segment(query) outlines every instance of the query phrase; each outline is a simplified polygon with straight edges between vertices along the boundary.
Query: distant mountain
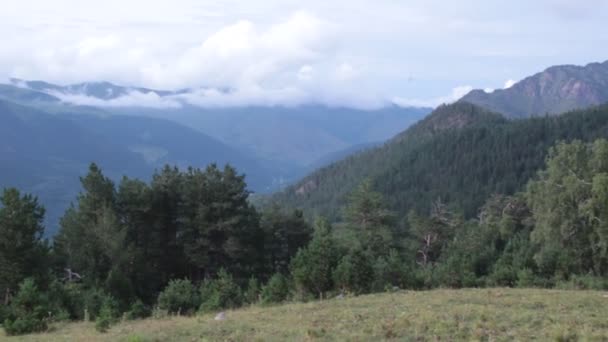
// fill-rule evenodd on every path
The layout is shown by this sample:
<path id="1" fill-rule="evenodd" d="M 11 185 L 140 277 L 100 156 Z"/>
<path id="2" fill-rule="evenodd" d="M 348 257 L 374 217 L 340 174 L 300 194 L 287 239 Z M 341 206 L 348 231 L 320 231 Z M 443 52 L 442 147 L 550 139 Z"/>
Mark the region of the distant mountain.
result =
<path id="1" fill-rule="evenodd" d="M 333 152 L 319 159 L 310 165 L 310 172 L 314 171 L 318 169 L 329 165 L 335 162 L 339 161 L 348 157 L 362 152 L 382 145 L 384 143 L 374 142 L 369 143 L 365 143 L 357 145 L 352 146 L 340 151 Z"/>
<path id="2" fill-rule="evenodd" d="M 77 114 L 108 114 L 154 117 L 171 120 L 199 131 L 239 150 L 250 154 L 253 158 L 281 165 L 281 177 L 287 182 L 294 180 L 310 169 L 317 160 L 335 152 L 347 150 L 353 146 L 386 140 L 421 119 L 430 112 L 431 108 L 403 108 L 394 105 L 375 110 L 360 110 L 348 108 L 337 108 L 315 105 L 292 107 L 273 106 L 269 107 L 203 108 L 190 104 L 184 94 L 192 95 L 192 90 L 166 91 L 143 88 L 118 86 L 108 82 L 92 82 L 63 86 L 40 81 L 28 81 L 13 79 L 11 84 L 0 86 L 0 98 L 39 108 L 45 111 L 57 113 L 71 112 Z M 141 94 L 151 95 L 153 100 L 161 102 L 157 108 L 144 102 L 150 98 L 142 97 L 138 103 L 138 99 Z M 169 101 L 172 106 L 162 106 L 162 101 Z"/>
<path id="3" fill-rule="evenodd" d="M 544 71 L 524 79 L 507 89 L 500 89 L 489 93 L 482 90 L 475 90 L 464 96 L 460 101 L 469 102 L 500 113 L 512 118 L 516 118 L 564 113 L 571 110 L 587 108 L 608 102 L 608 61 L 601 63 L 592 63 L 585 66 L 564 65 L 550 67 Z"/>
<path id="4" fill-rule="evenodd" d="M 521 189 L 526 183 L 544 164 L 548 149 L 558 141 L 568 141 L 579 139 L 587 141 L 608 136 L 608 105 L 569 113 L 563 115 L 515 120 L 508 120 L 498 114 L 465 102 L 458 102 L 451 105 L 441 106 L 426 118 L 382 146 L 355 154 L 312 173 L 292 186 L 267 198 L 265 202 L 278 202 L 285 206 L 302 209 L 309 215 L 320 214 L 337 221 L 341 220 L 341 208 L 354 188 L 367 178 L 371 180 L 374 188 L 384 194 L 390 207 L 400 218 L 404 218 L 411 209 L 427 215 L 431 202 L 439 199 L 453 206 L 467 217 L 474 217 L 482 204 L 494 193 L 511 194 Z"/>
<path id="5" fill-rule="evenodd" d="M 386 140 L 424 117 L 430 112 L 430 108 L 405 108 L 390 106 L 375 110 L 361 110 L 346 108 L 333 108 L 322 106 L 278 107 L 208 108 L 200 108 L 192 106 L 185 106 L 180 109 L 161 110 L 147 109 L 115 109 L 114 112 L 168 118 L 187 126 L 192 127 L 239 149 L 247 151 L 261 159 L 279 162 L 290 165 L 299 170 L 307 170 L 318 160 L 329 154 L 348 149 L 353 146 Z"/>
<path id="6" fill-rule="evenodd" d="M 277 166 L 269 162 L 264 162 L 249 156 L 219 141 L 193 129 L 165 119 L 116 115 L 86 115 L 70 114 L 61 116 L 69 119 L 84 129 L 90 131 L 105 140 L 110 141 L 124 150 L 136 154 L 152 168 L 159 168 L 167 164 L 176 165 L 182 168 L 192 167 L 204 167 L 215 162 L 219 167 L 229 163 L 234 166 L 241 172 L 246 172 L 248 184 L 252 190 L 263 192 L 274 189 L 273 184 L 273 172 L 276 172 L 276 177 L 280 177 L 280 171 L 276 170 Z"/>
<path id="7" fill-rule="evenodd" d="M 57 228 L 58 220 L 80 189 L 79 179 L 86 171 L 91 162 L 97 163 L 109 177 L 117 181 L 124 175 L 147 180 L 156 169 L 168 164 L 184 167 L 190 166 L 203 168 L 212 163 L 216 163 L 221 166 L 230 163 L 246 174 L 250 189 L 260 193 L 279 187 L 282 173 L 281 166 L 268 162 L 262 162 L 197 131 L 168 120 L 143 117 L 133 117 L 105 114 L 74 114 L 74 109 L 66 113 L 50 114 L 41 110 L 0 100 L 0 187 L 15 187 L 38 196 L 48 210 L 47 221 L 50 235 Z"/>
<path id="8" fill-rule="evenodd" d="M 97 162 L 108 175 L 116 179 L 124 174 L 140 176 L 150 173 L 150 167 L 137 155 L 90 131 L 84 129 L 74 122 L 30 108 L 0 100 L 0 187 L 17 187 L 23 191 L 37 195 L 47 208 L 47 220 L 51 227 L 55 227 L 62 212 L 75 197 L 79 189 L 79 178 L 87 169 L 90 162 Z"/>

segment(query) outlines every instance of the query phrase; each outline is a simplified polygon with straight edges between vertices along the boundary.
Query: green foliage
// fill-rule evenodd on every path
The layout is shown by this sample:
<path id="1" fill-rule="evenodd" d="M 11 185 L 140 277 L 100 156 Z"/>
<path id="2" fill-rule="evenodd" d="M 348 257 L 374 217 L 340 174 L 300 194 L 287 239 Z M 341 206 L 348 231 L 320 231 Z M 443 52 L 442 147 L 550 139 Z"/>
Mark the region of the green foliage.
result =
<path id="1" fill-rule="evenodd" d="M 98 315 L 95 321 L 95 326 L 96 330 L 102 333 L 106 332 L 110 327 L 110 326 L 116 322 L 119 314 L 118 303 L 114 298 L 110 297 L 106 297 L 103 302 Z"/>
<path id="2" fill-rule="evenodd" d="M 193 313 L 200 304 L 200 298 L 197 290 L 190 280 L 186 279 L 176 279 L 170 281 L 166 288 L 158 295 L 158 307 L 174 314 L 188 314 Z"/>
<path id="3" fill-rule="evenodd" d="M 19 286 L 19 290 L 13 299 L 9 308 L 7 316 L 4 321 L 3 327 L 8 335 L 17 335 L 43 331 L 47 329 L 48 309 L 47 299 L 45 295 L 40 292 L 33 279 L 27 277 Z"/>
<path id="4" fill-rule="evenodd" d="M 547 162 L 547 169 L 539 173 L 538 179 L 531 182 L 527 190 L 527 197 L 535 219 L 535 227 L 531 238 L 542 247 L 536 257 L 538 265 L 547 275 L 551 274 L 564 279 L 570 274 L 585 274 L 606 275 L 608 271 L 608 226 L 605 222 L 608 216 L 608 141 L 601 139 L 591 144 L 586 144 L 580 141 L 576 141 L 570 144 L 561 143 L 551 149 Z"/>
<path id="5" fill-rule="evenodd" d="M 257 303 L 260 299 L 261 291 L 260 283 L 259 283 L 258 279 L 252 276 L 249 280 L 248 283 L 245 293 L 243 294 L 243 298 L 246 303 L 253 304 Z"/>
<path id="6" fill-rule="evenodd" d="M 218 273 L 217 278 L 202 285 L 200 290 L 202 302 L 199 309 L 203 312 L 215 311 L 225 309 L 232 309 L 241 306 L 243 302 L 243 297 L 240 287 L 235 282 L 232 276 L 225 270 L 222 269 Z"/>
<path id="7" fill-rule="evenodd" d="M 372 257 L 359 248 L 352 250 L 342 258 L 333 272 L 333 277 L 335 285 L 343 291 L 344 291 L 356 294 L 362 294 L 370 292 L 374 281 L 374 269 L 372 263 Z"/>
<path id="8" fill-rule="evenodd" d="M 269 280 L 266 285 L 262 288 L 261 297 L 262 303 L 267 304 L 275 303 L 279 303 L 285 301 L 289 294 L 289 289 L 288 282 L 286 278 L 283 274 L 279 273 L 275 273 Z"/>
<path id="9" fill-rule="evenodd" d="M 149 307 L 144 304 L 140 299 L 137 299 L 136 301 L 131 304 L 130 309 L 127 313 L 127 317 L 132 320 L 137 319 L 142 319 L 150 316 L 151 315 L 151 311 Z"/>
<path id="10" fill-rule="evenodd" d="M 22 195 L 15 189 L 5 189 L 0 196 L 0 298 L 4 300 L 15 292 L 19 283 L 27 277 L 36 277 L 39 282 L 48 268 L 47 258 L 48 251 L 46 245 L 42 240 L 43 228 L 42 223 L 45 211 L 38 203 L 37 198 L 27 195 Z"/>
<path id="11" fill-rule="evenodd" d="M 260 261 L 258 252 L 263 243 L 263 234 L 259 227 L 257 214 L 254 207 L 248 202 L 249 193 L 243 175 L 239 175 L 234 168 L 227 166 L 222 170 L 218 169 L 214 164 L 206 168 L 204 172 L 196 169 L 189 169 L 183 176 L 184 188 L 183 192 L 182 219 L 184 223 L 180 233 L 185 255 L 190 263 L 203 274 L 215 275 L 221 267 L 238 275 L 253 271 L 250 267 L 255 267 L 255 261 Z"/>
<path id="12" fill-rule="evenodd" d="M 318 218 L 315 223 L 315 231 L 311 242 L 306 248 L 300 249 L 291 262 L 291 272 L 296 288 L 300 292 L 300 296 L 305 296 L 311 294 L 323 299 L 323 294 L 328 290 L 332 289 L 333 285 L 331 274 L 337 263 L 338 256 L 335 247 L 335 243 L 332 234 L 332 226 L 324 219 Z"/>
<path id="13" fill-rule="evenodd" d="M 265 236 L 264 245 L 264 250 L 267 256 L 264 262 L 269 273 L 276 272 L 287 273 L 290 261 L 300 248 L 305 247 L 309 242 L 312 236 L 313 231 L 311 226 L 305 221 L 302 210 L 295 210 L 290 213 L 285 213 L 278 205 L 274 204 L 264 211 L 262 215 L 260 224 Z"/>
<path id="14" fill-rule="evenodd" d="M 412 210 L 419 214 L 427 215 L 431 204 L 439 197 L 445 202 L 457 204 L 466 219 L 475 218 L 479 209 L 493 193 L 511 195 L 522 189 L 531 178 L 543 167 L 549 148 L 561 140 L 570 141 L 577 139 L 591 141 L 605 136 L 608 125 L 608 105 L 556 116 L 538 117 L 522 120 L 507 120 L 482 108 L 460 102 L 440 107 L 426 118 L 383 146 L 360 153 L 319 170 L 287 189 L 274 195 L 271 199 L 288 208 L 299 208 L 309 215 L 317 214 L 327 216 L 332 222 L 345 220 L 340 209 L 348 202 L 349 195 L 368 177 L 375 191 L 380 192 L 386 200 L 387 208 L 402 218 Z"/>
<path id="15" fill-rule="evenodd" d="M 608 290 L 608 280 L 604 277 L 600 277 L 589 275 L 573 275 L 566 281 L 560 281 L 556 283 L 555 287 L 560 289 L 575 290 L 598 290 L 603 291 Z"/>
<path id="16" fill-rule="evenodd" d="M 387 251 L 387 247 L 394 243 L 394 237 L 391 228 L 393 225 L 393 214 L 387 210 L 384 204 L 384 199 L 380 193 L 373 191 L 370 179 L 364 181 L 350 196 L 349 201 L 344 210 L 344 216 L 349 228 L 356 232 L 359 238 L 360 244 L 370 250 L 373 255 L 383 255 Z"/>
<path id="17" fill-rule="evenodd" d="M 402 259 L 396 250 L 390 250 L 387 257 L 383 256 L 377 258 L 373 266 L 374 274 L 374 280 L 372 288 L 375 291 L 383 291 L 389 288 L 397 287 L 401 289 L 414 286 L 413 281 L 413 276 L 412 271 L 408 264 Z"/>

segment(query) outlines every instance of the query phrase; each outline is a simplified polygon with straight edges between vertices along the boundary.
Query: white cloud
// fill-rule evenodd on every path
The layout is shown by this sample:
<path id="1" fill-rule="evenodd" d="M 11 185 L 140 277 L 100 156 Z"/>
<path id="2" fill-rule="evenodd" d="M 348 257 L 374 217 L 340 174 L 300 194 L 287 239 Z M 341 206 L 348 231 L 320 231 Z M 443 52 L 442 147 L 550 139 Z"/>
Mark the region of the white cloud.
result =
<path id="1" fill-rule="evenodd" d="M 506 81 L 505 82 L 503 89 L 506 89 L 510 88 L 517 83 L 517 82 L 511 79 L 510 79 Z"/>
<path id="2" fill-rule="evenodd" d="M 58 98 L 63 102 L 77 105 L 81 105 L 103 107 L 132 107 L 155 108 L 159 109 L 164 108 L 179 108 L 183 105 L 174 98 L 168 97 L 162 97 L 153 92 L 146 93 L 134 90 L 132 90 L 125 95 L 106 100 L 91 96 L 75 93 L 67 93 L 55 91 L 46 91 L 50 94 Z"/>
<path id="3" fill-rule="evenodd" d="M 312 66 L 308 65 L 303 65 L 298 71 L 297 76 L 298 80 L 303 81 L 309 81 L 313 79 L 314 73 L 314 69 Z"/>
<path id="4" fill-rule="evenodd" d="M 446 3 L 442 0 L 414 1 L 379 0 L 372 2 L 364 0 L 307 1 L 263 0 L 248 2 L 233 0 L 175 0 L 170 2 L 138 0 L 106 0 L 102 2 L 71 0 L 19 0 L 0 10 L 0 35 L 7 38 L 0 59 L 0 78 L 39 79 L 61 84 L 103 80 L 126 85 L 163 89 L 198 88 L 234 89 L 230 94 L 221 93 L 214 99 L 228 103 L 242 103 L 248 99 L 260 104 L 266 96 L 269 104 L 284 101 L 287 106 L 305 99 L 332 104 L 366 106 L 376 105 L 396 96 L 424 103 L 436 103 L 450 96 L 435 98 L 438 89 L 447 89 L 455 84 L 500 85 L 508 77 L 519 79 L 555 64 L 580 64 L 605 59 L 608 54 L 608 38 L 595 33 L 602 32 L 608 19 L 607 2 L 602 0 L 579 1 L 557 0 L 482 2 L 470 0 Z M 564 25 L 564 19 L 585 19 L 580 25 Z"/>
<path id="5" fill-rule="evenodd" d="M 447 104 L 455 102 L 474 89 L 471 85 L 464 85 L 462 86 L 458 86 L 452 89 L 451 93 L 448 95 L 430 99 L 425 100 L 413 99 L 406 99 L 399 97 L 393 98 L 393 103 L 405 107 L 411 106 L 420 107 L 436 107 L 442 104 Z"/>
<path id="6" fill-rule="evenodd" d="M 336 69 L 333 76 L 335 80 L 342 81 L 350 81 L 356 78 L 359 74 L 358 72 L 351 64 L 347 63 L 341 63 Z"/>

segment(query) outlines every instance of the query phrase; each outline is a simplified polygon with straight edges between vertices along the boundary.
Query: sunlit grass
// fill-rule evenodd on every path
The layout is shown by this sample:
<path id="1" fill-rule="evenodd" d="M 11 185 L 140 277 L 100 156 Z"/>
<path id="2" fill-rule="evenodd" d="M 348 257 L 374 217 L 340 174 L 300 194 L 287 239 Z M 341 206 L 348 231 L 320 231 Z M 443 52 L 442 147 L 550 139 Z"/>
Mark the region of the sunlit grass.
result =
<path id="1" fill-rule="evenodd" d="M 571 291 L 528 289 L 466 289 L 462 290 L 437 290 L 420 292 L 408 291 L 329 300 L 318 302 L 288 304 L 270 307 L 255 306 L 228 312 L 224 321 L 215 321 L 213 314 L 190 317 L 173 317 L 126 322 L 115 325 L 105 334 L 97 333 L 92 323 L 67 323 L 53 326 L 49 333 L 9 338 L 0 336 L 11 341 L 274 341 L 345 340 L 356 341 L 399 340 L 476 340 L 489 341 L 514 340 L 566 341 L 575 340 L 608 340 L 608 293 L 593 291 Z"/>

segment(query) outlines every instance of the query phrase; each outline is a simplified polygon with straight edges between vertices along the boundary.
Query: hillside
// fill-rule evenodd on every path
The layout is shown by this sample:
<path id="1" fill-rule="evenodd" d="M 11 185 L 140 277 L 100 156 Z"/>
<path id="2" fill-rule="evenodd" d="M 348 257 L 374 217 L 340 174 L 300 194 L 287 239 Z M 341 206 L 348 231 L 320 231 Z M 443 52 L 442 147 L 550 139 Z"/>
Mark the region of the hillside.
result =
<path id="1" fill-rule="evenodd" d="M 280 178 L 281 168 L 271 163 L 264 164 L 224 144 L 197 131 L 167 120 L 141 117 L 85 115 L 81 114 L 51 114 L 37 109 L 0 100 L 0 187 L 15 187 L 38 196 L 47 209 L 48 235 L 53 235 L 61 216 L 80 189 L 79 177 L 86 172 L 91 161 L 97 163 L 111 179 L 117 180 L 126 175 L 139 178 L 148 179 L 155 169 L 161 168 L 165 164 L 199 167 L 203 168 L 214 162 L 221 166 L 231 163 L 247 174 L 251 189 L 255 191 L 267 191 L 273 184 L 273 171 Z"/>
<path id="2" fill-rule="evenodd" d="M 47 221 L 52 232 L 63 212 L 80 188 L 78 178 L 86 171 L 89 163 L 94 161 L 106 169 L 111 177 L 118 178 L 125 174 L 142 176 L 151 170 L 146 163 L 135 154 L 92 132 L 84 129 L 70 120 L 58 117 L 33 109 L 0 100 L 0 187 L 14 186 L 39 196 L 41 201 L 47 208 Z"/>
<path id="3" fill-rule="evenodd" d="M 197 89 L 172 91 L 120 86 L 107 82 L 90 82 L 63 86 L 42 81 L 29 81 L 12 79 L 10 84 L 0 84 L 0 98 L 53 113 L 113 115 L 146 117 L 172 121 L 195 130 L 215 139 L 258 162 L 268 166 L 270 181 L 255 189 L 267 189 L 295 181 L 319 165 L 319 161 L 333 159 L 335 154 L 343 154 L 343 151 L 356 150 L 357 146 L 384 141 L 418 121 L 430 112 L 430 108 L 404 108 L 392 105 L 372 110 L 365 110 L 317 105 L 289 106 L 201 107 L 197 105 Z M 260 178 L 259 174 L 252 177 Z"/>
<path id="4" fill-rule="evenodd" d="M 608 314 L 606 293 L 595 291 L 568 291 L 533 289 L 499 289 L 436 290 L 420 292 L 412 291 L 380 294 L 316 302 L 265 307 L 258 306 L 227 312 L 225 321 L 214 321 L 214 314 L 189 317 L 172 317 L 124 322 L 112 328 L 105 334 L 96 332 L 93 323 L 60 323 L 51 332 L 10 338 L 1 336 L 8 341 L 134 341 L 190 341 L 194 340 L 223 341 L 261 340 L 265 341 L 354 340 L 514 340 L 600 340 L 608 334 L 604 318 Z"/>
<path id="5" fill-rule="evenodd" d="M 257 107 L 204 109 L 193 107 L 187 107 L 162 113 L 149 110 L 139 112 L 143 115 L 151 115 L 167 117 L 182 124 L 196 129 L 240 149 L 247 150 L 259 158 L 291 164 L 305 171 L 320 159 L 340 151 L 359 145 L 386 140 L 423 118 L 431 111 L 427 108 L 404 108 L 392 106 L 374 110 L 360 110 L 348 108 L 333 108 L 322 106 L 302 106 L 300 107 Z"/>
<path id="6" fill-rule="evenodd" d="M 273 188 L 274 177 L 279 178 L 281 174 L 281 169 L 269 162 L 264 162 L 249 156 L 223 143 L 200 132 L 165 119 L 116 115 L 76 115 L 72 114 L 64 116 L 85 129 L 93 132 L 104 139 L 111 141 L 125 150 L 135 153 L 146 162 L 150 170 L 162 168 L 166 164 L 175 165 L 181 168 L 194 167 L 202 167 L 214 163 L 221 166 L 231 164 L 246 173 L 248 182 L 252 190 L 261 192 L 268 191 Z"/>
<path id="7" fill-rule="evenodd" d="M 461 101 L 469 102 L 504 114 L 509 117 L 516 118 L 562 113 L 576 109 L 581 109 L 599 105 L 608 102 L 608 61 L 601 63 L 592 63 L 585 66 L 564 65 L 551 67 L 537 74 L 526 78 L 507 89 L 499 89 L 489 93 L 482 90 L 475 90 L 463 97 Z"/>
<path id="8" fill-rule="evenodd" d="M 560 140 L 581 139 L 587 141 L 608 135 L 608 106 L 568 113 L 563 115 L 510 121 L 476 106 L 462 102 L 440 107 L 425 119 L 382 146 L 347 158 L 324 168 L 306 177 L 296 184 L 273 196 L 268 200 L 303 209 L 309 214 L 323 214 L 334 220 L 341 220 L 340 209 L 344 204 L 349 193 L 366 178 L 371 179 L 374 187 L 386 197 L 390 208 L 403 217 L 412 209 L 426 214 L 431 202 L 439 198 L 460 210 L 468 217 L 475 217 L 478 209 L 492 193 L 512 194 L 520 189 L 543 165 L 548 148 Z"/>

